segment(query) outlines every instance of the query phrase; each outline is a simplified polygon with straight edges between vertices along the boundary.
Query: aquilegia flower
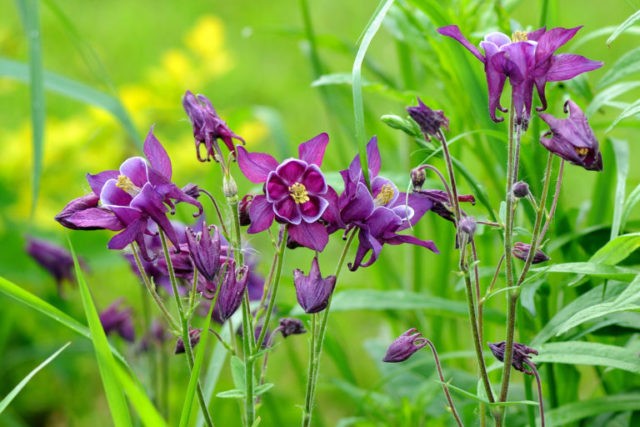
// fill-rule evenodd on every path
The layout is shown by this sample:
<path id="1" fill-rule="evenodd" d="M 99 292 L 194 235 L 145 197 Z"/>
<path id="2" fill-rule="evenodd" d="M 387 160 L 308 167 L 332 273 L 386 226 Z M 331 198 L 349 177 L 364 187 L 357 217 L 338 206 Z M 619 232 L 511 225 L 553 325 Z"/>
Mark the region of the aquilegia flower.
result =
<path id="1" fill-rule="evenodd" d="M 190 228 L 187 228 L 185 233 L 190 256 L 196 269 L 203 275 L 206 280 L 213 281 L 221 265 L 220 259 L 221 251 L 221 236 L 216 226 L 207 226 L 206 223 L 202 223 L 202 230 L 197 232 Z"/>
<path id="2" fill-rule="evenodd" d="M 126 160 L 118 170 L 109 170 L 94 175 L 88 174 L 87 179 L 94 195 L 84 196 L 69 203 L 56 218 L 63 226 L 75 229 L 107 229 L 120 232 L 111 239 L 108 245 L 109 249 L 122 249 L 134 241 L 138 243 L 145 258 L 149 258 L 145 251 L 144 234 L 153 234 L 151 228 L 154 223 L 163 231 L 176 248 L 179 247 L 179 239 L 167 216 L 167 212 L 174 212 L 176 202 L 186 202 L 198 208 L 196 216 L 202 213 L 202 206 L 197 200 L 187 194 L 171 182 L 172 168 L 170 158 L 151 130 L 145 139 L 144 150 L 147 160 L 141 157 L 133 157 Z"/>
<path id="3" fill-rule="evenodd" d="M 381 160 L 375 136 L 367 145 L 367 158 L 371 188 L 371 192 L 365 183 L 361 167 L 359 156 L 355 157 L 347 170 L 340 171 L 346 187 L 336 202 L 340 215 L 334 215 L 332 228 L 359 229 L 359 244 L 353 264 L 349 263 L 350 270 L 354 271 L 361 266 L 366 268 L 376 261 L 385 243 L 393 245 L 408 243 L 421 246 L 437 252 L 435 244 L 431 241 L 421 240 L 413 236 L 397 234 L 399 232 L 413 226 L 434 204 L 429 199 L 412 194 L 400 193 L 396 186 L 389 180 L 379 175 Z M 369 259 L 363 260 L 371 252 Z"/>
<path id="4" fill-rule="evenodd" d="M 106 334 L 110 334 L 115 333 L 119 335 L 128 342 L 133 342 L 135 339 L 135 333 L 133 325 L 132 312 L 131 308 L 121 308 L 122 303 L 122 299 L 118 299 L 99 314 L 100 321 Z"/>
<path id="5" fill-rule="evenodd" d="M 317 256 L 313 258 L 309 274 L 305 276 L 303 272 L 298 269 L 294 270 L 294 281 L 297 299 L 300 305 L 306 313 L 316 313 L 325 309 L 336 285 L 336 276 L 331 275 L 324 278 L 321 276 Z"/>
<path id="6" fill-rule="evenodd" d="M 599 150 L 599 145 L 589 124 L 586 117 L 580 108 L 572 100 L 567 100 L 564 105 L 564 111 L 570 115 L 565 119 L 559 119 L 549 114 L 542 113 L 538 115 L 550 126 L 550 131 L 546 132 L 540 139 L 541 144 L 543 145 L 550 151 L 573 164 L 581 166 L 587 170 L 601 171 L 603 167 L 601 154 Z"/>
<path id="7" fill-rule="evenodd" d="M 232 139 L 236 139 L 244 144 L 244 140 L 239 136 L 235 134 L 219 116 L 209 100 L 204 96 L 200 94 L 196 96 L 188 90 L 183 97 L 183 106 L 192 124 L 198 160 L 202 162 L 209 161 L 213 158 L 215 160 L 219 150 L 218 140 L 221 140 L 231 152 L 235 152 L 235 146 Z M 206 158 L 202 158 L 200 148 L 203 143 L 205 147 Z"/>
<path id="8" fill-rule="evenodd" d="M 508 77 L 512 88 L 512 104 L 515 110 L 516 122 L 526 129 L 531 113 L 533 90 L 535 85 L 541 104 L 540 110 L 546 109 L 545 84 L 549 82 L 568 80 L 582 73 L 594 70 L 602 66 L 602 62 L 593 61 L 579 55 L 571 54 L 555 54 L 556 50 L 573 38 L 581 26 L 569 29 L 555 28 L 547 31 L 545 27 L 532 32 L 516 32 L 512 39 L 502 33 L 496 32 L 488 34 L 480 44 L 485 54 L 481 54 L 478 48 L 467 40 L 455 24 L 437 29 L 440 34 L 453 38 L 459 42 L 484 64 L 489 94 L 489 111 L 491 117 L 496 123 L 504 119 L 496 117 L 496 110 L 508 111 L 500 105 L 500 97 Z"/>
<path id="9" fill-rule="evenodd" d="M 71 254 L 65 249 L 46 240 L 29 237 L 26 249 L 27 253 L 40 265 L 50 273 L 56 281 L 57 288 L 59 293 L 61 292 L 63 280 L 67 280 L 72 283 L 75 280 L 73 259 Z"/>
<path id="10" fill-rule="evenodd" d="M 441 139 L 440 134 L 442 128 L 449 130 L 449 121 L 442 110 L 433 110 L 424 104 L 420 98 L 418 98 L 418 106 L 407 107 L 407 111 L 411 117 L 419 126 L 426 140 L 429 141 L 431 136 L 432 136 L 439 140 Z"/>
<path id="11" fill-rule="evenodd" d="M 517 258 L 524 261 L 528 258 L 531 249 L 531 245 L 521 242 L 516 242 L 512 249 L 512 255 Z M 538 249 L 535 253 L 531 264 L 536 264 L 544 262 L 550 259 L 544 252 Z"/>
<path id="12" fill-rule="evenodd" d="M 319 222 L 329 204 L 327 197 L 329 189 L 320 168 L 329 139 L 325 132 L 298 146 L 300 159 L 289 158 L 280 163 L 270 155 L 262 153 L 250 153 L 242 147 L 237 147 L 238 165 L 246 177 L 253 183 L 264 183 L 264 195 L 256 195 L 251 202 L 249 209 L 251 224 L 248 230 L 250 234 L 261 232 L 270 227 L 274 220 L 288 224 L 289 237 L 298 244 L 317 251 L 322 251 L 328 242 L 328 234 L 324 225 Z"/>
<path id="13" fill-rule="evenodd" d="M 534 372 L 526 368 L 525 365 L 531 368 L 535 369 L 535 365 L 530 360 L 530 355 L 538 355 L 538 351 L 523 344 L 515 342 L 513 344 L 513 349 L 512 366 L 519 371 L 530 375 Z M 503 341 L 498 343 L 487 343 L 494 356 L 501 362 L 504 362 L 504 356 L 506 348 L 506 342 Z"/>
<path id="14" fill-rule="evenodd" d="M 427 345 L 427 341 L 416 328 L 411 328 L 401 335 L 389 346 L 385 355 L 382 361 L 389 363 L 395 363 L 402 362 L 406 360 L 419 350 L 423 348 Z"/>

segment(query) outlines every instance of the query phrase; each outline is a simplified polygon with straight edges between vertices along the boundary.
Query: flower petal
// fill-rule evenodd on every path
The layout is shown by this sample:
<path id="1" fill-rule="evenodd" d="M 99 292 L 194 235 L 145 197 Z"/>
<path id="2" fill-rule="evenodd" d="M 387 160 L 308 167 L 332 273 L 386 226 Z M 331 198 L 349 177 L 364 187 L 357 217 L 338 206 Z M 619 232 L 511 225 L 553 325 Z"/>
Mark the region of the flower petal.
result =
<path id="1" fill-rule="evenodd" d="M 271 172 L 269 175 L 265 184 L 265 191 L 266 197 L 269 202 L 275 202 L 284 198 L 289 197 L 290 193 L 288 186 L 275 172 Z"/>
<path id="2" fill-rule="evenodd" d="M 147 135 L 144 144 L 143 150 L 146 157 L 149 161 L 151 167 L 157 171 L 168 180 L 171 180 L 172 172 L 172 168 L 171 161 L 166 151 L 159 141 L 153 133 L 153 126 Z"/>
<path id="3" fill-rule="evenodd" d="M 269 155 L 264 153 L 249 153 L 244 147 L 238 146 L 236 148 L 238 165 L 245 176 L 253 183 L 262 183 L 266 181 L 270 172 L 275 170 L 278 166 L 278 163 L 276 159 Z"/>
<path id="4" fill-rule="evenodd" d="M 562 28 L 561 27 L 553 28 L 540 36 L 538 40 L 538 45 L 536 51 L 536 61 L 541 62 L 545 61 L 554 54 L 556 50 L 573 38 L 578 31 L 583 27 L 579 26 L 570 29 Z"/>
<path id="5" fill-rule="evenodd" d="M 304 222 L 311 223 L 315 222 L 323 215 L 329 204 L 327 200 L 321 197 L 310 195 L 309 197 L 309 201 L 299 205 L 299 208 Z"/>
<path id="6" fill-rule="evenodd" d="M 291 158 L 284 161 L 277 167 L 275 172 L 283 181 L 287 186 L 292 185 L 302 180 L 302 176 L 308 167 L 307 163 L 301 160 Z"/>
<path id="7" fill-rule="evenodd" d="M 102 189 L 107 181 L 111 179 L 117 179 L 120 171 L 112 170 L 107 170 L 94 175 L 92 174 L 87 174 L 86 178 L 94 194 L 98 197 L 101 193 Z"/>
<path id="8" fill-rule="evenodd" d="M 295 224 L 299 224 L 302 220 L 302 218 L 299 207 L 291 197 L 288 197 L 276 202 L 273 205 L 276 216 L 288 223 Z"/>
<path id="9" fill-rule="evenodd" d="M 249 215 L 251 219 L 251 224 L 247 231 L 250 234 L 258 233 L 269 228 L 273 222 L 275 216 L 273 210 L 273 205 L 267 201 L 265 196 L 259 195 L 254 197 L 249 209 Z"/>
<path id="10" fill-rule="evenodd" d="M 328 187 L 327 186 L 324 176 L 320 170 L 316 165 L 310 165 L 305 172 L 301 179 L 301 182 L 305 187 L 308 192 L 316 194 L 322 194 L 326 193 Z"/>
<path id="11" fill-rule="evenodd" d="M 137 156 L 128 159 L 123 162 L 120 167 L 120 174 L 124 175 L 130 179 L 132 183 L 141 188 L 148 182 L 148 165 L 145 159 L 141 157 Z"/>
<path id="12" fill-rule="evenodd" d="M 289 234 L 290 238 L 302 246 L 318 251 L 323 251 L 328 242 L 328 233 L 325 227 L 318 222 L 310 223 L 304 222 L 297 224 L 288 226 Z"/>
<path id="13" fill-rule="evenodd" d="M 113 205 L 118 206 L 128 206 L 132 199 L 131 195 L 130 195 L 116 185 L 117 181 L 114 179 L 109 179 L 104 185 L 100 194 L 100 201 L 102 205 L 109 206 Z"/>
<path id="14" fill-rule="evenodd" d="M 321 133 L 308 141 L 299 145 L 298 150 L 300 159 L 310 164 L 321 166 L 323 159 L 326 147 L 329 142 L 329 137 L 327 133 Z"/>
<path id="15" fill-rule="evenodd" d="M 551 58 L 551 65 L 546 74 L 546 81 L 561 81 L 571 79 L 576 76 L 585 72 L 591 71 L 602 67 L 603 62 L 590 60 L 580 55 L 568 54 L 559 54 L 561 55 L 556 55 Z"/>
<path id="16" fill-rule="evenodd" d="M 470 43 L 464 36 L 457 25 L 448 25 L 450 26 L 441 27 L 437 29 L 438 33 L 452 38 L 456 40 L 460 43 L 475 56 L 481 61 L 486 62 L 484 57 L 477 48 L 477 47 Z"/>

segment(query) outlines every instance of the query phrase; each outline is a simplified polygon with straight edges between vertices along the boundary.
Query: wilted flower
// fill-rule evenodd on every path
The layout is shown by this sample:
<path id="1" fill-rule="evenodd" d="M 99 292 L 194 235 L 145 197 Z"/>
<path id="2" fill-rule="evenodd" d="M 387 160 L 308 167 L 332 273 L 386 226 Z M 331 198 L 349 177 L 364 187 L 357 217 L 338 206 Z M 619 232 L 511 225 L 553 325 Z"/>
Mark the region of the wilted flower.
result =
<path id="1" fill-rule="evenodd" d="M 513 256 L 521 260 L 526 261 L 529 255 L 531 249 L 531 245 L 521 242 L 517 242 L 513 245 L 512 252 Z M 538 249 L 535 253 L 533 259 L 532 263 L 535 264 L 541 263 L 549 260 L 550 259 L 545 253 Z"/>
<path id="2" fill-rule="evenodd" d="M 294 335 L 306 333 L 303 323 L 299 319 L 295 318 L 283 318 L 279 320 L 279 325 L 274 331 L 274 333 L 278 331 L 281 332 L 282 336 L 285 338 L 291 335 Z"/>
<path id="3" fill-rule="evenodd" d="M 311 269 L 306 277 L 300 269 L 294 270 L 294 281 L 297 299 L 300 305 L 306 313 L 316 313 L 325 309 L 336 285 L 336 277 L 332 275 L 322 278 L 319 267 L 317 256 L 312 259 Z"/>
<path id="4" fill-rule="evenodd" d="M 264 183 L 264 195 L 255 196 L 251 202 L 249 209 L 251 224 L 248 230 L 250 234 L 261 232 L 269 228 L 275 219 L 279 222 L 288 224 L 289 237 L 302 246 L 319 251 L 323 250 L 329 240 L 326 228 L 319 221 L 329 204 L 327 197 L 329 188 L 320 169 L 326 147 L 329 141 L 328 135 L 323 133 L 298 146 L 300 159 L 288 159 L 279 164 L 272 156 L 262 153 L 249 153 L 242 147 L 238 147 L 238 165 L 246 177 L 254 183 Z"/>
<path id="5" fill-rule="evenodd" d="M 432 136 L 439 140 L 441 139 L 440 134 L 442 128 L 449 130 L 449 120 L 444 115 L 443 111 L 439 110 L 433 110 L 424 104 L 420 98 L 418 98 L 418 106 L 408 107 L 407 111 L 411 117 L 419 126 L 423 134 L 428 141 Z"/>
<path id="6" fill-rule="evenodd" d="M 455 24 L 437 29 L 440 34 L 454 38 L 484 64 L 488 87 L 490 116 L 496 123 L 504 119 L 496 117 L 496 110 L 508 111 L 500 105 L 500 98 L 507 77 L 512 87 L 512 102 L 516 116 L 516 122 L 526 129 L 531 113 L 533 90 L 535 86 L 542 105 L 539 110 L 546 110 L 545 84 L 549 82 L 568 80 L 582 73 L 594 70 L 602 66 L 601 62 L 591 60 L 575 54 L 554 54 L 556 50 L 573 38 L 581 26 L 569 29 L 555 28 L 547 31 L 545 27 L 532 32 L 516 32 L 513 36 L 513 40 L 503 33 L 496 32 L 488 34 L 480 44 L 484 51 L 484 57 L 478 49 L 466 39 Z"/>
<path id="7" fill-rule="evenodd" d="M 427 345 L 427 341 L 416 328 L 411 328 L 401 335 L 389 346 L 385 355 L 382 361 L 389 363 L 393 363 L 402 362 L 406 360 L 416 352 Z"/>
<path id="8" fill-rule="evenodd" d="M 61 247 L 45 240 L 29 237 L 27 244 L 26 251 L 35 261 L 49 272 L 54 278 L 59 292 L 61 291 L 61 287 L 64 280 L 71 282 L 75 281 L 74 268 L 74 264 L 72 256 L 68 251 Z"/>
<path id="9" fill-rule="evenodd" d="M 526 365 L 535 370 L 535 365 L 530 360 L 530 355 L 538 355 L 538 351 L 523 344 L 515 342 L 513 344 L 513 349 L 512 366 L 517 370 L 527 374 L 532 375 L 534 372 L 524 366 Z M 500 362 L 504 362 L 504 357 L 506 346 L 506 341 L 493 344 L 488 342 L 488 345 L 494 355 Z"/>
<path id="10" fill-rule="evenodd" d="M 132 312 L 131 308 L 120 308 L 123 299 L 118 299 L 99 314 L 100 321 L 106 334 L 116 333 L 129 342 L 133 342 L 135 339 L 135 334 L 133 325 Z"/>
<path id="11" fill-rule="evenodd" d="M 209 99 L 200 94 L 194 96 L 192 92 L 187 91 L 183 98 L 183 106 L 193 126 L 193 132 L 195 141 L 198 160 L 202 162 L 209 161 L 213 158 L 215 160 L 219 150 L 218 140 L 222 140 L 225 145 L 231 152 L 235 152 L 234 139 L 244 143 L 243 139 L 231 131 L 227 125 L 217 114 Z M 205 145 L 206 158 L 202 157 L 200 149 L 201 144 Z"/>
<path id="12" fill-rule="evenodd" d="M 603 167 L 601 154 L 599 150 L 599 145 L 589 124 L 586 117 L 580 108 L 572 100 L 567 100 L 564 105 L 564 111 L 570 115 L 567 119 L 559 119 L 548 114 L 538 114 L 550 127 L 550 131 L 546 132 L 540 139 L 541 144 L 550 151 L 573 164 L 581 166 L 587 170 L 601 171 Z"/>
<path id="13" fill-rule="evenodd" d="M 191 348 L 193 348 L 199 343 L 201 334 L 201 329 L 197 328 L 191 328 L 188 334 Z M 185 353 L 186 349 L 185 347 L 185 343 L 181 335 L 176 342 L 176 346 L 174 350 L 174 354 L 180 354 Z"/>
<path id="14" fill-rule="evenodd" d="M 202 231 L 197 232 L 188 227 L 185 234 L 190 256 L 196 269 L 203 275 L 206 280 L 213 281 L 220 267 L 221 245 L 221 236 L 216 226 L 206 226 L 206 223 L 202 223 Z"/>

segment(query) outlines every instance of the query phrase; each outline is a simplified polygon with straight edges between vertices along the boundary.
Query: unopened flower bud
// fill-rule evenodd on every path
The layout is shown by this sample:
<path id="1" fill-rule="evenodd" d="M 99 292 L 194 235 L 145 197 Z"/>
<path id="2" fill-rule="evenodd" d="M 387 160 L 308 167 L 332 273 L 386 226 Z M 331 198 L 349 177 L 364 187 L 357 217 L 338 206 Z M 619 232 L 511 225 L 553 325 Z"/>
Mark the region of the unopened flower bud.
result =
<path id="1" fill-rule="evenodd" d="M 381 121 L 393 129 L 397 129 L 402 131 L 411 136 L 415 137 L 419 137 L 421 132 L 419 128 L 414 121 L 403 118 L 396 115 L 384 115 L 381 117 Z"/>
<path id="2" fill-rule="evenodd" d="M 421 190 L 422 187 L 426 179 L 426 174 L 423 167 L 419 166 L 411 170 L 410 174 L 413 188 L 413 190 Z"/>
<path id="3" fill-rule="evenodd" d="M 189 329 L 189 339 L 191 348 L 194 348 L 198 343 L 200 341 L 201 329 L 195 328 Z M 180 354 L 186 351 L 184 340 L 180 336 L 177 340 L 175 349 L 173 354 Z"/>
<path id="4" fill-rule="evenodd" d="M 282 318 L 279 322 L 279 327 L 276 329 L 279 330 L 284 338 L 289 337 L 287 336 L 307 333 L 302 323 L 299 319 L 293 318 Z"/>
<path id="5" fill-rule="evenodd" d="M 250 194 L 246 194 L 241 200 L 239 204 L 239 222 L 241 226 L 247 226 L 251 224 L 251 220 L 249 210 L 252 202 L 254 198 L 254 196 Z"/>
<path id="6" fill-rule="evenodd" d="M 449 121 L 441 110 L 433 110 L 425 105 L 418 97 L 418 106 L 408 107 L 407 111 L 413 120 L 419 125 L 422 132 L 426 139 L 430 141 L 430 136 L 433 136 L 440 140 L 441 127 L 448 131 L 449 127 Z"/>
<path id="7" fill-rule="evenodd" d="M 464 216 L 459 222 L 459 228 L 461 232 L 465 233 L 468 237 L 469 239 L 473 238 L 474 233 L 475 235 L 476 227 L 476 222 L 474 218 L 469 216 Z"/>
<path id="8" fill-rule="evenodd" d="M 200 196 L 200 189 L 196 184 L 190 183 L 182 187 L 182 191 L 189 196 L 196 199 Z"/>
<path id="9" fill-rule="evenodd" d="M 525 365 L 535 368 L 535 365 L 529 360 L 531 355 L 538 355 L 538 351 L 523 344 L 514 342 L 513 347 L 512 366 L 517 370 L 530 375 L 534 372 L 526 368 Z M 501 362 L 504 362 L 504 357 L 506 346 L 505 341 L 497 343 L 487 343 L 494 356 Z"/>
<path id="10" fill-rule="evenodd" d="M 427 341 L 416 328 L 411 328 L 404 333 L 391 343 L 382 361 L 389 363 L 396 363 L 404 361 L 413 355 L 413 354 L 427 345 Z"/>
<path id="11" fill-rule="evenodd" d="M 238 192 L 237 184 L 231 175 L 227 175 L 223 177 L 223 194 L 228 198 L 233 198 L 237 196 Z"/>
<path id="12" fill-rule="evenodd" d="M 532 245 L 521 242 L 516 242 L 513 247 L 512 252 L 513 256 L 521 260 L 526 261 L 530 251 Z M 545 253 L 540 250 L 536 250 L 533 259 L 532 264 L 536 264 L 544 262 L 550 259 Z"/>
<path id="13" fill-rule="evenodd" d="M 512 194 L 517 198 L 522 198 L 527 197 L 530 193 L 529 186 L 526 182 L 522 181 L 518 181 L 513 185 L 512 190 Z"/>

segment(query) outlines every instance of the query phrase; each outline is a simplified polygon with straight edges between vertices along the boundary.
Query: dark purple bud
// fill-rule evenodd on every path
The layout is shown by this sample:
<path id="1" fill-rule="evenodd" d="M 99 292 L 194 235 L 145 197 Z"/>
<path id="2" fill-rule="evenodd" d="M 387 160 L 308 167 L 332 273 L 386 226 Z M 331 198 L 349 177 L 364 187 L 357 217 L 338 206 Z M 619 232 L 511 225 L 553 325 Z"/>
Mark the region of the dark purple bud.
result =
<path id="1" fill-rule="evenodd" d="M 522 198 L 527 197 L 530 193 L 529 186 L 526 182 L 522 181 L 518 181 L 513 185 L 512 190 L 512 194 L 517 198 Z"/>
<path id="2" fill-rule="evenodd" d="M 532 245 L 521 242 L 516 242 L 513 247 L 512 252 L 513 256 L 521 260 L 526 261 L 530 251 Z M 549 260 L 550 259 L 545 253 L 540 250 L 536 250 L 532 263 L 535 264 L 541 263 Z"/>
<path id="3" fill-rule="evenodd" d="M 279 322 L 279 327 L 277 328 L 281 333 L 284 338 L 289 337 L 287 336 L 306 333 L 306 329 L 304 328 L 303 323 L 299 319 L 293 318 L 282 318 Z"/>
<path id="4" fill-rule="evenodd" d="M 241 226 L 247 226 L 251 224 L 251 220 L 249 212 L 250 206 L 254 198 L 254 195 L 248 194 L 243 197 L 239 203 L 239 221 Z"/>
<path id="5" fill-rule="evenodd" d="M 336 277 L 332 275 L 325 278 L 321 277 L 317 256 L 312 261 L 311 267 L 309 275 L 305 276 L 303 272 L 298 269 L 294 270 L 294 281 L 297 299 L 300 305 L 306 313 L 316 313 L 325 309 L 336 285 Z"/>
<path id="6" fill-rule="evenodd" d="M 187 227 L 185 234 L 190 255 L 196 269 L 209 281 L 213 281 L 220 268 L 221 242 L 220 234 L 216 226 L 207 226 L 206 223 L 203 223 L 201 232 L 196 232 L 192 229 Z"/>
<path id="7" fill-rule="evenodd" d="M 534 368 L 536 366 L 530 360 L 530 355 L 538 355 L 538 351 L 523 344 L 513 342 L 513 349 L 512 366 L 517 370 L 530 375 L 534 373 L 531 370 L 526 368 L 524 365 Z M 506 341 L 493 344 L 488 342 L 488 345 L 494 355 L 500 362 L 504 362 L 504 357 L 506 346 Z"/>
<path id="8" fill-rule="evenodd" d="M 418 106 L 412 107 L 408 107 L 407 110 L 412 119 L 419 125 L 422 132 L 427 140 L 430 140 L 430 136 L 436 137 L 436 139 L 440 139 L 441 127 L 449 131 L 449 121 L 441 110 L 433 110 L 428 107 L 418 97 Z"/>
<path id="9" fill-rule="evenodd" d="M 199 187 L 195 184 L 189 183 L 183 187 L 181 191 L 187 195 L 188 196 L 194 198 L 192 199 L 196 199 L 199 197 L 201 192 Z"/>
<path id="10" fill-rule="evenodd" d="M 189 330 L 189 340 L 192 349 L 199 343 L 201 334 L 201 329 L 197 328 L 193 328 Z M 184 341 L 182 337 L 179 337 L 176 342 L 176 346 L 173 354 L 180 354 L 185 353 L 186 350 Z"/>
<path id="11" fill-rule="evenodd" d="M 389 347 L 383 360 L 384 362 L 391 363 L 396 363 L 405 361 L 417 351 L 421 349 L 427 345 L 427 341 L 416 328 L 411 328 L 394 340 Z"/>
<path id="12" fill-rule="evenodd" d="M 118 334 L 125 340 L 132 343 L 135 339 L 135 334 L 133 325 L 132 312 L 131 308 L 120 308 L 123 299 L 118 299 L 99 314 L 100 321 L 106 334 L 108 335 L 114 333 Z"/>
<path id="13" fill-rule="evenodd" d="M 231 317 L 239 307 L 242 301 L 242 298 L 246 288 L 249 276 L 248 271 L 250 270 L 245 266 L 236 270 L 234 261 L 229 260 L 226 269 L 225 276 L 222 282 L 214 309 L 213 317 L 218 323 L 223 323 Z"/>
<path id="14" fill-rule="evenodd" d="M 413 188 L 414 192 L 416 190 L 420 190 L 422 187 L 426 179 L 426 174 L 424 170 L 424 167 L 417 167 L 413 169 L 412 169 L 410 174 Z"/>
<path id="15" fill-rule="evenodd" d="M 474 218 L 469 216 L 465 216 L 460 220 L 459 224 L 459 228 L 461 232 L 465 233 L 468 237 L 470 239 L 472 239 L 474 234 L 475 234 L 476 228 L 476 222 Z"/>
<path id="16" fill-rule="evenodd" d="M 29 237 L 26 249 L 27 253 L 40 265 L 48 271 L 55 279 L 59 291 L 64 280 L 71 282 L 75 281 L 73 259 L 70 253 L 66 250 L 59 246 L 44 240 Z"/>

